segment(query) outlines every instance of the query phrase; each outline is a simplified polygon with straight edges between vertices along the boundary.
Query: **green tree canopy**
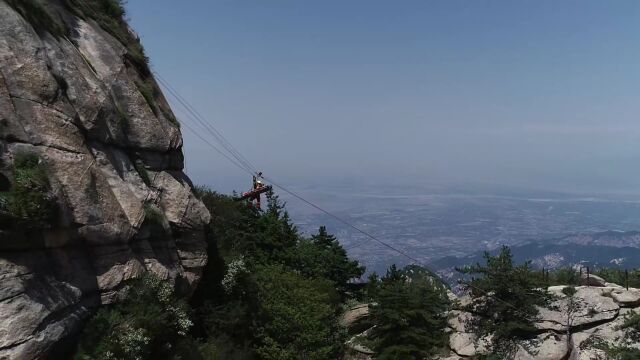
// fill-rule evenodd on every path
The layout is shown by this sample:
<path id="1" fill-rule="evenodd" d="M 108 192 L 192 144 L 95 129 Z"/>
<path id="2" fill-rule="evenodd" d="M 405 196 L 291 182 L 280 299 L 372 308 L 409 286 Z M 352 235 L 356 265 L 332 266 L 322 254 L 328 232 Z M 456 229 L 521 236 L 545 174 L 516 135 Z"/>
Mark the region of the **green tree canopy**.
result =
<path id="1" fill-rule="evenodd" d="M 371 335 L 372 343 L 378 359 L 423 359 L 428 358 L 444 345 L 446 338 L 444 330 L 446 323 L 446 312 L 449 303 L 446 293 L 446 289 L 439 281 L 417 267 L 407 268 L 399 271 L 394 264 L 378 282 L 375 277 L 369 279 L 376 281 L 375 298 L 376 303 L 371 306 L 372 315 L 376 326 Z"/>
<path id="2" fill-rule="evenodd" d="M 310 279 L 290 271 L 280 266 L 268 266 L 259 269 L 256 275 L 256 279 L 259 287 L 258 295 L 261 305 L 258 332 L 258 339 L 257 354 L 263 359 L 283 360 L 292 359 L 332 359 L 337 357 L 341 350 L 345 335 L 337 324 L 337 314 L 336 309 L 339 303 L 339 299 L 330 281 L 323 279 Z"/>
<path id="3" fill-rule="evenodd" d="M 349 281 L 355 278 L 360 278 L 364 273 L 364 267 L 360 266 L 357 261 L 350 260 L 344 248 L 340 245 L 335 236 L 328 234 L 325 227 L 321 226 L 317 234 L 312 236 L 311 239 L 301 239 L 298 244 L 295 250 L 294 267 L 304 275 L 311 278 L 322 278 L 332 281 L 336 289 L 343 299 L 346 295 L 347 289 Z"/>
<path id="4" fill-rule="evenodd" d="M 193 324 L 189 318 L 187 304 L 175 297 L 170 284 L 155 277 L 148 275 L 142 278 L 129 282 L 126 298 L 112 307 L 106 307 L 99 310 L 89 323 L 83 333 L 76 359 L 102 359 L 106 360 L 117 359 L 170 359 L 174 358 L 184 342 L 192 341 L 188 336 L 190 328 Z"/>
<path id="5" fill-rule="evenodd" d="M 464 274 L 473 276 L 471 280 L 462 282 L 463 288 L 472 296 L 472 302 L 463 309 L 474 314 L 474 318 L 466 325 L 474 332 L 480 335 L 493 335 L 493 351 L 506 356 L 514 350 L 516 339 L 526 337 L 535 332 L 534 322 L 538 315 L 537 305 L 543 305 L 548 301 L 549 297 L 545 289 L 540 288 L 539 278 L 531 270 L 529 262 L 517 266 L 513 264 L 511 250 L 505 245 L 497 256 L 493 256 L 486 252 L 484 256 L 485 264 L 478 263 L 458 270 Z"/>

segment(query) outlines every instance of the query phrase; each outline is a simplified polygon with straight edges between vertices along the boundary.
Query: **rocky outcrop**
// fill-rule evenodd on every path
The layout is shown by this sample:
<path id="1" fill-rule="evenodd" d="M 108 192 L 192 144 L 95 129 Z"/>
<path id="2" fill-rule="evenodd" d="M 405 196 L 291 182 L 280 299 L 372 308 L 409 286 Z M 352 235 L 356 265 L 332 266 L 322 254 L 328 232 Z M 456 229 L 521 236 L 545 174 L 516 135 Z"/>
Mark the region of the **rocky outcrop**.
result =
<path id="1" fill-rule="evenodd" d="M 363 304 L 359 304 L 350 308 L 349 310 L 344 313 L 340 320 L 340 325 L 346 328 L 351 329 L 355 327 L 361 322 L 369 318 L 370 316 L 370 304 L 367 303 Z"/>
<path id="2" fill-rule="evenodd" d="M 207 259 L 203 228 L 210 218 L 207 210 L 192 192 L 192 184 L 182 171 L 182 137 L 171 110 L 146 66 L 135 60 L 131 46 L 95 20 L 86 8 L 69 8 L 73 1 L 31 0 L 25 2 L 41 8 L 46 16 L 45 21 L 26 16 L 16 1 L 0 0 L 0 169 L 0 191 L 10 191 L 15 181 L 15 157 L 27 154 L 37 157 L 44 167 L 58 213 L 48 226 L 29 226 L 28 218 L 13 227 L 10 221 L 0 229 L 0 359 L 28 359 L 45 357 L 64 339 L 76 331 L 97 306 L 116 301 L 125 281 L 149 272 L 174 283 L 179 293 L 187 295 L 195 288 Z M 130 40 L 136 38 L 126 29 L 120 29 Z M 66 33 L 55 32 L 52 27 L 68 29 Z M 113 23 L 125 26 L 118 18 Z"/>
<path id="3" fill-rule="evenodd" d="M 346 342 L 346 346 L 344 358 L 346 360 L 369 360 L 373 359 L 374 351 L 359 343 L 359 339 L 366 338 L 373 328 L 369 321 L 371 317 L 370 308 L 372 304 L 364 303 L 352 307 L 344 313 L 340 320 L 340 325 L 347 329 L 348 333 L 354 335 Z"/>
<path id="4" fill-rule="evenodd" d="M 605 359 L 607 355 L 594 344 L 598 342 L 617 346 L 622 345 L 640 348 L 640 343 L 628 343 L 619 327 L 630 312 L 640 312 L 640 290 L 632 288 L 628 290 L 618 285 L 607 283 L 597 287 L 579 286 L 571 299 L 571 306 L 567 296 L 562 291 L 565 286 L 552 286 L 548 290 L 556 299 L 547 306 L 539 309 L 539 318 L 535 325 L 540 332 L 533 338 L 518 344 L 514 359 L 537 359 L 560 360 L 571 359 L 588 360 Z M 449 313 L 448 329 L 450 333 L 449 342 L 450 354 L 441 355 L 440 359 L 472 359 L 478 355 L 488 354 L 489 339 L 480 339 L 464 325 L 473 317 L 468 313 L 454 310 Z M 463 297 L 459 303 L 468 302 L 468 298 Z"/>
<path id="5" fill-rule="evenodd" d="M 581 279 L 580 283 L 581 285 L 603 287 L 607 285 L 606 281 L 602 278 L 598 276 L 590 274 L 582 273 L 581 275 Z"/>

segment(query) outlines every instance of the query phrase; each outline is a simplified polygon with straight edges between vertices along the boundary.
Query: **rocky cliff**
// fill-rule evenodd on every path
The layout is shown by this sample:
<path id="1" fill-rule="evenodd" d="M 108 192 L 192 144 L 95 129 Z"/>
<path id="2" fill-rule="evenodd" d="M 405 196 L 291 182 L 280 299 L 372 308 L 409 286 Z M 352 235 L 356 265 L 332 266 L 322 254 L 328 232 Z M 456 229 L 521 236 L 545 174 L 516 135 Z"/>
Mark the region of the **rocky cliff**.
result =
<path id="1" fill-rule="evenodd" d="M 539 308 L 540 314 L 534 325 L 539 331 L 530 339 L 519 343 L 513 358 L 519 360 L 598 360 L 607 359 L 608 355 L 597 344 L 611 346 L 624 346 L 640 349 L 640 343 L 629 339 L 622 327 L 627 317 L 633 313 L 640 313 L 640 289 L 632 288 L 627 289 L 614 283 L 606 283 L 600 278 L 592 276 L 590 286 L 578 286 L 574 295 L 570 299 L 562 290 L 567 286 L 554 286 L 547 288 L 554 301 L 547 306 Z M 446 331 L 449 335 L 448 345 L 436 359 L 441 360 L 473 360 L 489 354 L 487 338 L 480 338 L 468 329 L 467 325 L 472 318 L 472 314 L 454 309 L 447 313 L 448 323 Z M 360 345 L 356 338 L 368 336 L 371 328 L 363 328 L 362 324 L 367 325 L 370 315 L 368 306 L 364 304 L 351 309 L 343 315 L 343 324 L 349 329 L 359 333 L 347 342 L 347 360 L 375 360 L 374 352 Z M 470 301 L 468 296 L 457 298 L 451 293 L 451 297 L 457 304 L 464 304 Z"/>
<path id="2" fill-rule="evenodd" d="M 534 324 L 539 331 L 536 337 L 519 344 L 515 359 L 527 359 L 562 360 L 571 359 L 590 360 L 607 359 L 606 353 L 594 344 L 600 342 L 614 346 L 629 346 L 637 348 L 639 343 L 625 341 L 625 331 L 620 329 L 628 313 L 640 311 L 640 290 L 632 288 L 628 290 L 618 285 L 608 283 L 601 286 L 578 286 L 572 304 L 562 290 L 566 286 L 551 286 L 548 291 L 557 298 L 551 305 L 540 309 L 539 320 Z M 472 315 L 464 312 L 452 311 L 449 315 L 449 346 L 452 353 L 440 359 L 453 360 L 472 359 L 482 354 L 486 354 L 486 340 L 478 339 L 476 335 L 467 331 L 465 324 Z"/>
<path id="3" fill-rule="evenodd" d="M 207 261 L 203 227 L 209 220 L 208 212 L 192 192 L 192 185 L 183 172 L 182 140 L 179 125 L 150 72 L 138 40 L 122 19 L 123 13 L 116 0 L 0 0 L 0 325 L 0 359 L 44 358 L 80 327 L 96 306 L 117 301 L 126 280 L 151 272 L 174 283 L 178 292 L 187 295 L 193 290 Z"/>

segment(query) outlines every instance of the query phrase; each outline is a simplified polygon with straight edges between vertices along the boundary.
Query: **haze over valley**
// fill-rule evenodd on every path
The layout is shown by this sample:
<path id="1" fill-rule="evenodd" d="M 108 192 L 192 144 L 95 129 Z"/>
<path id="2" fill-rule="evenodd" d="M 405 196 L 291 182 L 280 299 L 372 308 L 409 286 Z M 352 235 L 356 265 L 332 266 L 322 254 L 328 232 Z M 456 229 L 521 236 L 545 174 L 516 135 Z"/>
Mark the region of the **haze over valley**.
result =
<path id="1" fill-rule="evenodd" d="M 429 265 L 444 257 L 454 256 L 461 257 L 481 251 L 494 249 L 502 245 L 516 245 L 530 242 L 546 244 L 551 240 L 575 234 L 594 234 L 608 231 L 626 232 L 640 229 L 640 196 L 602 195 L 595 196 L 482 186 L 438 187 L 399 187 L 375 185 L 355 186 L 350 185 L 334 186 L 315 185 L 304 189 L 297 189 L 300 194 L 373 235 Z M 406 264 L 409 260 L 342 223 L 284 194 L 282 198 L 287 200 L 293 219 L 302 231 L 309 234 L 316 232 L 319 224 L 326 224 L 329 230 L 335 233 L 350 255 L 367 265 L 369 270 L 381 272 L 391 263 Z M 640 246 L 639 237 L 603 238 L 597 243 L 578 236 L 566 239 L 564 243 L 579 243 L 586 246 Z M 517 247 L 512 250 L 519 256 Z M 606 264 L 610 259 L 601 258 Z"/>

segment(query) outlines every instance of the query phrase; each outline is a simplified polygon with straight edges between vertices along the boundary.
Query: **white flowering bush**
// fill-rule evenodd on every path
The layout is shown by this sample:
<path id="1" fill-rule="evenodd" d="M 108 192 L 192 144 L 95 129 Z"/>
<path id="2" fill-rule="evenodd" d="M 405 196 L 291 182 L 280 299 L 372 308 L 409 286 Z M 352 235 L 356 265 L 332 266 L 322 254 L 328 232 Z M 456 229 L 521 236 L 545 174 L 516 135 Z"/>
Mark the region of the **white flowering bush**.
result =
<path id="1" fill-rule="evenodd" d="M 102 308 L 90 322 L 85 330 L 80 345 L 79 353 L 75 358 L 82 359 L 127 360 L 129 359 L 138 360 L 166 358 L 176 349 L 175 343 L 187 338 L 193 323 L 189 316 L 189 309 L 186 303 L 175 296 L 172 284 L 153 276 L 148 275 L 129 284 L 126 298 L 120 303 L 109 309 Z"/>
<path id="2" fill-rule="evenodd" d="M 222 279 L 221 283 L 226 293 L 230 293 L 237 284 L 237 280 L 239 275 L 247 271 L 244 256 L 240 256 L 229 263 L 227 271 Z"/>
<path id="3" fill-rule="evenodd" d="M 143 360 L 147 352 L 147 347 L 151 340 L 146 334 L 146 330 L 141 328 L 137 328 L 133 329 L 126 329 L 126 331 L 121 332 L 116 335 L 116 342 L 122 347 L 127 359 L 138 360 Z"/>

